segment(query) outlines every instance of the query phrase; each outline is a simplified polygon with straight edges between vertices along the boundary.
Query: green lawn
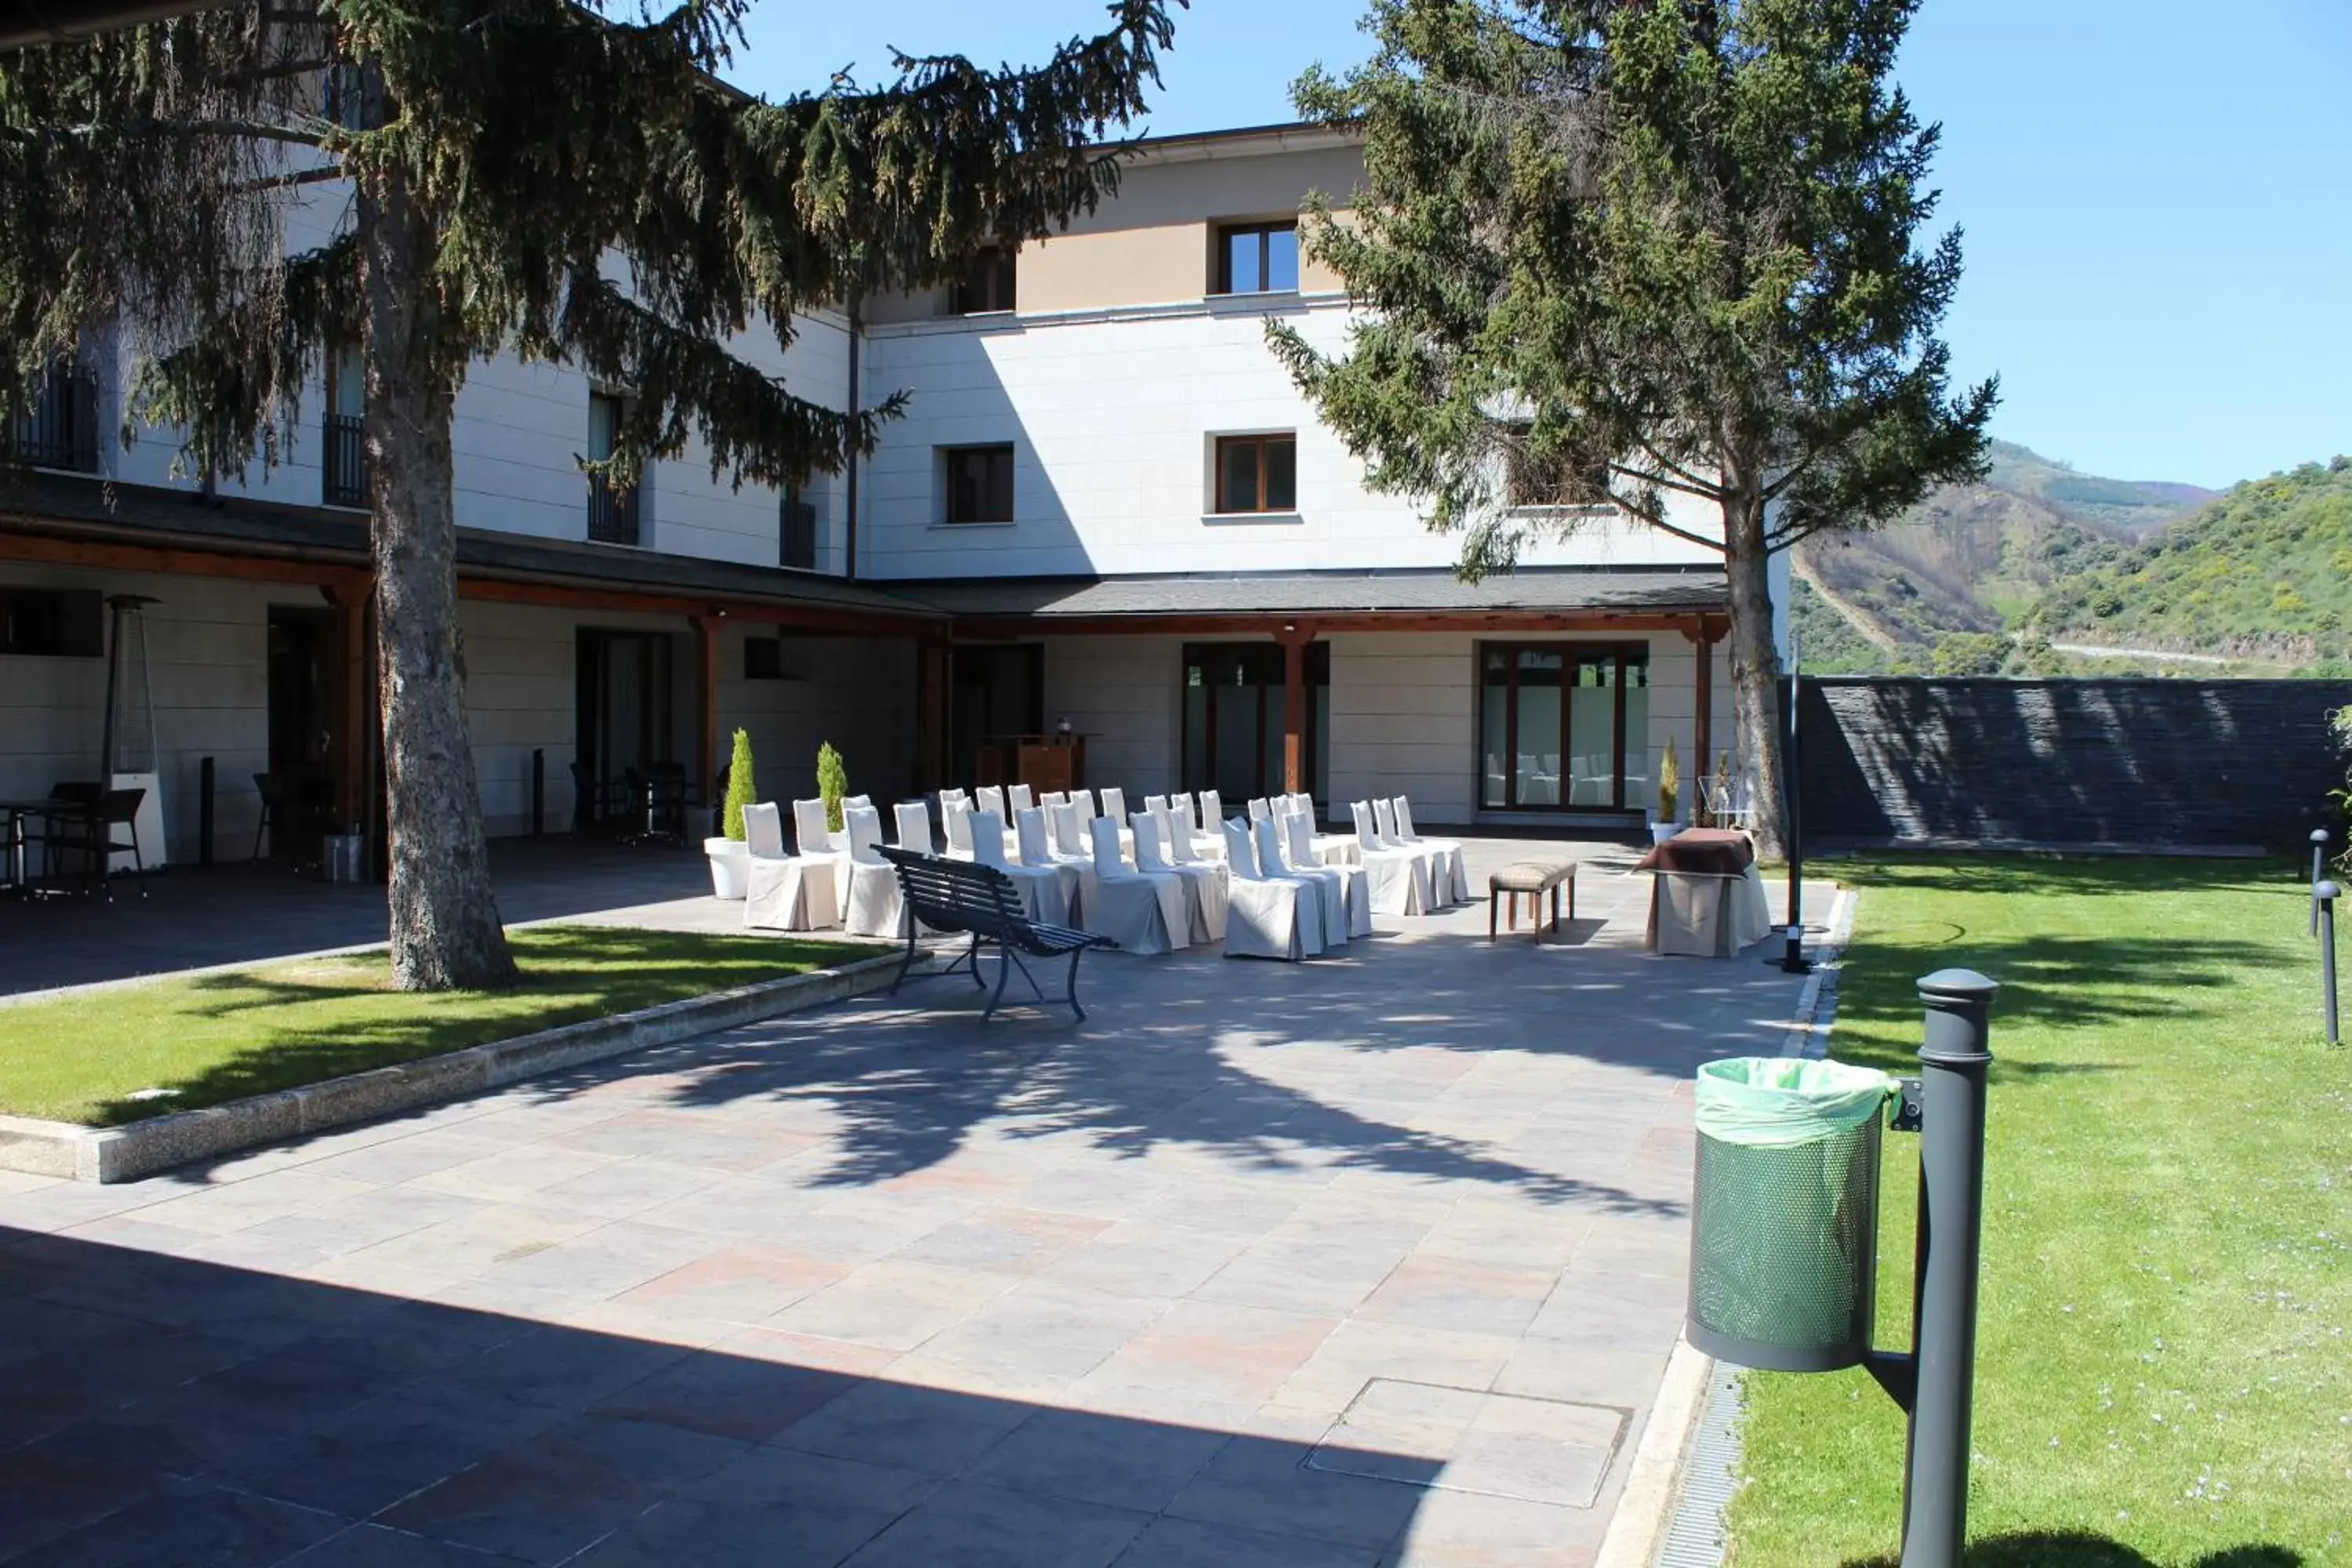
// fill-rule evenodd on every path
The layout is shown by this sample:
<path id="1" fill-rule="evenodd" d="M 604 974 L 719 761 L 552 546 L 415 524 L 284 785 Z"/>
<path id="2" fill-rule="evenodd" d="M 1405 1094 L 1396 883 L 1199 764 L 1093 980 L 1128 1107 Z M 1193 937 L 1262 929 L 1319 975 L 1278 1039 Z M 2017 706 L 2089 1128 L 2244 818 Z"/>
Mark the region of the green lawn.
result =
<path id="1" fill-rule="evenodd" d="M 513 991 L 414 994 L 387 989 L 387 961 L 382 953 L 262 965 L 234 972 L 121 987 L 68 999 L 0 1007 L 0 1112 L 110 1126 L 439 1054 L 482 1043 L 877 955 L 873 945 L 560 925 L 509 932 L 525 982 Z M 128 1096 L 149 1088 L 176 1090 L 170 1096 L 134 1100 Z"/>
<path id="2" fill-rule="evenodd" d="M 1987 858 L 1839 863 L 1835 879 L 1862 891 L 1831 1049 L 1835 1058 L 1912 1071 L 1921 1025 L 1913 980 L 1948 964 L 1978 968 L 2005 984 L 1996 1010 L 1969 1559 L 1971 1568 L 2274 1568 L 2352 1563 L 2352 1054 L 2323 1046 L 2306 895 L 2292 873 L 2273 865 Z M 1741 1568 L 1893 1563 L 1898 1536 L 1903 1421 L 1860 1371 L 1807 1377 L 1754 1373 L 1747 1378 L 1748 1483 L 1732 1506 L 1732 1562 Z M 1887 1137 L 1878 1342 L 1891 1349 L 1907 1337 L 1916 1141 Z"/>

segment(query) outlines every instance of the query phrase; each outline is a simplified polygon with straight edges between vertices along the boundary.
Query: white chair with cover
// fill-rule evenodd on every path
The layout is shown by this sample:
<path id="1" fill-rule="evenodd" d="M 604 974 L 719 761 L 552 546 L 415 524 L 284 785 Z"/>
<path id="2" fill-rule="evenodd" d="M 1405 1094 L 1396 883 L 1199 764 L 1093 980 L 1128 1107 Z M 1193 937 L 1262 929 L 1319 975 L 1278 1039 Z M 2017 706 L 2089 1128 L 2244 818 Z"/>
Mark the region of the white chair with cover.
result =
<path id="1" fill-rule="evenodd" d="M 1379 914 L 1418 917 L 1430 911 L 1433 897 L 1433 869 L 1428 858 L 1411 850 L 1390 846 L 1379 833 L 1373 811 L 1367 802 L 1355 802 L 1350 807 L 1360 847 L 1360 862 L 1369 880 L 1370 907 Z"/>
<path id="2" fill-rule="evenodd" d="M 1360 846 L 1354 833 L 1328 833 L 1324 831 L 1311 795 L 1300 793 L 1281 797 L 1292 809 L 1303 815 L 1307 821 L 1316 863 L 1326 865 L 1353 865 L 1359 863 Z"/>
<path id="3" fill-rule="evenodd" d="M 1222 858 L 1213 859 L 1202 855 L 1183 824 L 1183 817 L 1172 805 L 1153 816 L 1159 826 L 1160 845 L 1167 859 L 1183 875 L 1200 874 L 1202 881 L 1203 909 L 1214 940 L 1221 940 L 1225 922 L 1230 875 Z"/>
<path id="4" fill-rule="evenodd" d="M 946 845 L 945 853 L 950 858 L 974 859 L 975 852 L 972 831 L 972 807 L 967 799 L 942 794 L 940 804 Z"/>
<path id="5" fill-rule="evenodd" d="M 1019 812 L 1034 808 L 1036 804 L 1033 796 L 1031 786 L 1025 784 L 1013 784 L 1006 786 L 1006 803 L 1015 814 L 1015 821 Z"/>
<path id="6" fill-rule="evenodd" d="M 1393 798 L 1376 798 L 1370 803 L 1379 836 L 1386 846 L 1411 853 L 1422 864 L 1426 893 L 1425 912 L 1433 913 L 1450 903 L 1450 868 L 1443 864 L 1444 858 L 1440 852 L 1429 847 L 1408 845 L 1398 832 Z"/>
<path id="7" fill-rule="evenodd" d="M 1019 813 L 1017 837 L 1020 866 L 1027 869 L 1046 871 L 1055 877 L 1066 918 L 1060 923 L 1076 928 L 1082 912 L 1085 874 L 1081 868 L 1056 855 L 1052 848 L 1045 812 L 1033 806 Z"/>
<path id="8" fill-rule="evenodd" d="M 1321 863 L 1315 855 L 1311 818 L 1303 811 L 1294 810 L 1276 820 L 1288 868 L 1318 878 L 1337 879 L 1343 900 L 1342 929 L 1349 939 L 1373 935 L 1371 896 L 1368 872 L 1360 864 Z"/>
<path id="9" fill-rule="evenodd" d="M 927 856 L 936 856 L 939 852 L 932 830 L 929 808 L 923 801 L 900 802 L 894 808 L 894 824 L 897 835 L 897 847 Z"/>
<path id="10" fill-rule="evenodd" d="M 1470 895 L 1464 845 L 1456 839 L 1424 837 L 1414 830 L 1408 797 L 1401 795 L 1393 799 L 1398 839 L 1409 847 L 1436 851 L 1451 880 L 1441 881 L 1436 889 L 1441 904 L 1467 902 Z"/>
<path id="11" fill-rule="evenodd" d="M 1224 951 L 1228 958 L 1262 957 L 1292 962 L 1320 952 L 1320 901 L 1316 890 L 1292 879 L 1269 879 L 1259 873 L 1252 833 L 1243 823 L 1219 824 L 1226 844 L 1225 862 L 1229 872 Z"/>
<path id="12" fill-rule="evenodd" d="M 828 929 L 839 923 L 837 861 L 830 852 L 812 857 L 789 855 L 784 847 L 779 807 L 772 802 L 747 805 L 744 812 L 749 865 L 743 924 L 748 928 L 789 931 Z"/>
<path id="13" fill-rule="evenodd" d="M 1265 797 L 1253 797 L 1245 803 L 1248 817 L 1254 827 L 1256 823 L 1271 820 L 1271 803 Z"/>
<path id="14" fill-rule="evenodd" d="M 1068 802 L 1078 810 L 1081 825 L 1090 833 L 1092 821 L 1100 814 L 1097 806 L 1095 793 L 1089 787 L 1071 790 L 1067 796 Z"/>
<path id="15" fill-rule="evenodd" d="M 1173 874 L 1147 875 L 1128 868 L 1120 850 L 1116 825 L 1099 817 L 1089 825 L 1094 854 L 1094 877 L 1086 895 L 1087 905 L 1080 929 L 1107 939 L 1122 951 L 1141 955 L 1165 954 L 1187 944 L 1189 933 L 1184 889 Z"/>
<path id="16" fill-rule="evenodd" d="M 905 916 L 894 867 L 877 851 L 882 838 L 879 815 L 871 805 L 845 806 L 845 834 L 850 842 L 850 878 L 845 925 L 850 934 L 895 938 L 903 935 Z"/>
<path id="17" fill-rule="evenodd" d="M 1002 786 L 981 786 L 975 793 L 976 805 L 975 812 L 992 812 L 1005 826 L 1003 842 L 1004 858 L 1009 861 L 1017 859 L 1019 853 L 1017 832 L 1014 827 L 1017 818 L 1007 807 L 1005 793 Z"/>
<path id="18" fill-rule="evenodd" d="M 1209 942 L 1222 940 L 1223 922 L 1223 875 L 1214 868 L 1197 861 L 1179 865 L 1170 858 L 1162 831 L 1164 815 L 1145 811 L 1133 815 L 1131 833 L 1138 872 L 1147 876 L 1169 876 L 1176 879 L 1182 894 L 1185 911 L 1185 930 L 1190 942 Z"/>
<path id="19" fill-rule="evenodd" d="M 1012 862 L 1006 855 L 1003 822 L 993 812 L 983 810 L 973 814 L 971 819 L 975 863 L 994 867 L 1007 875 L 1020 898 L 1024 914 L 1034 921 L 1065 927 L 1069 926 L 1068 886 L 1060 868 L 1050 865 L 1035 866 Z"/>
<path id="20" fill-rule="evenodd" d="M 1077 929 L 1093 930 L 1086 922 L 1090 916 L 1096 894 L 1097 868 L 1089 840 L 1075 803 L 1066 798 L 1045 808 L 1045 816 L 1049 832 L 1049 847 L 1057 862 L 1075 870 L 1080 885 L 1071 900 Z"/>
<path id="21" fill-rule="evenodd" d="M 1349 928 L 1344 879 L 1339 872 L 1293 866 L 1285 853 L 1282 829 L 1270 816 L 1251 825 L 1259 873 L 1270 879 L 1286 878 L 1306 886 L 1318 900 L 1322 948 L 1326 951 L 1346 944 Z"/>
<path id="22" fill-rule="evenodd" d="M 1041 808 L 1050 813 L 1054 807 L 1069 803 L 1070 797 L 1066 792 L 1048 792 L 1040 798 L 1039 805 Z"/>
<path id="23" fill-rule="evenodd" d="M 1171 808 L 1188 822 L 1193 852 L 1197 858 L 1215 861 L 1223 861 L 1227 852 L 1227 844 L 1223 832 L 1222 803 L 1216 790 L 1205 790 L 1195 796 L 1180 795 L 1171 798 Z"/>
<path id="24" fill-rule="evenodd" d="M 850 876 L 848 854 L 845 846 L 845 831 L 837 835 L 828 827 L 828 815 L 823 798 L 793 801 L 793 810 L 797 853 L 802 858 L 832 864 L 833 904 L 837 911 L 845 910 Z"/>
<path id="25" fill-rule="evenodd" d="M 1118 826 L 1123 854 L 1131 864 L 1136 860 L 1136 846 L 1122 787 L 1108 786 L 1100 791 L 1101 815 L 1109 818 Z"/>
<path id="26" fill-rule="evenodd" d="M 847 812 L 853 808 L 873 808 L 870 796 L 860 795 L 845 796 L 841 803 L 844 818 L 843 827 L 833 834 L 835 850 L 846 854 L 851 848 L 848 831 Z"/>

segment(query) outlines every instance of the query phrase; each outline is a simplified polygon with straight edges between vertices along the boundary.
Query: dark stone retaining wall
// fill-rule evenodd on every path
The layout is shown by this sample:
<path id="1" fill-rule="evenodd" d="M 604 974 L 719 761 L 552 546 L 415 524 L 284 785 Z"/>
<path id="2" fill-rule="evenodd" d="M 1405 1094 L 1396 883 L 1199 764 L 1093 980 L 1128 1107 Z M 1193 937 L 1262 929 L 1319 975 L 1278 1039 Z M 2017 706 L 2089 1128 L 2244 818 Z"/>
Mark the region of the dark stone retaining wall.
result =
<path id="1" fill-rule="evenodd" d="M 2064 679 L 1807 678 L 1799 708 L 1806 841 L 1819 847 L 1953 842 L 2159 846 L 2198 848 L 2297 847 L 2328 813 L 2326 792 L 2344 784 L 2344 764 L 2330 748 L 2326 713 L 2352 702 L 2352 682 L 2311 680 Z"/>

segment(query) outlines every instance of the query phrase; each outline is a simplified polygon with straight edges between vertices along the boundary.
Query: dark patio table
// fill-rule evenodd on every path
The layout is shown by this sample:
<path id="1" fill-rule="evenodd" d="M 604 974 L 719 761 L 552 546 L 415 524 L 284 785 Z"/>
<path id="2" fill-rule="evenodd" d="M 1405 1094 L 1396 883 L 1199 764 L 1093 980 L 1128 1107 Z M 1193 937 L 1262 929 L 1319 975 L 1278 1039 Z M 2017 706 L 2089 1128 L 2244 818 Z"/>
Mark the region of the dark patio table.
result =
<path id="1" fill-rule="evenodd" d="M 26 823 L 30 818 L 51 822 L 87 815 L 89 806 L 85 802 L 51 796 L 34 799 L 0 800 L 0 819 L 5 819 L 5 827 L 0 827 L 0 843 L 4 843 L 8 875 L 7 886 L 21 896 L 28 889 L 28 876 L 26 863 Z"/>
<path id="2" fill-rule="evenodd" d="M 1753 839 L 1742 829 L 1687 828 L 1650 850 L 1635 867 L 1635 871 L 1663 871 L 1701 875 L 1742 876 L 1756 859 Z"/>

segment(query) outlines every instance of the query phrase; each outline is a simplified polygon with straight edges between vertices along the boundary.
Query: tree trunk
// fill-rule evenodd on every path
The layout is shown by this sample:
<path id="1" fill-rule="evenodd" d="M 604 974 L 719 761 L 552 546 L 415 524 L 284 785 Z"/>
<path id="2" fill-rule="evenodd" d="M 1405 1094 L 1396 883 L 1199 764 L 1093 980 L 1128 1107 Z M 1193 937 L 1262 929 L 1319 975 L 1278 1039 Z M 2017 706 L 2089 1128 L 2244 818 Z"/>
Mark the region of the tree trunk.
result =
<path id="1" fill-rule="evenodd" d="M 518 979 L 494 900 L 462 681 L 456 576 L 451 427 L 457 371 L 440 342 L 440 308 L 423 267 L 433 239 L 398 173 L 364 178 L 358 212 L 365 331 L 365 435 L 373 487 L 373 540 L 379 633 L 378 669 L 386 774 L 391 971 L 398 990 L 495 989 Z"/>
<path id="2" fill-rule="evenodd" d="M 1782 854 L 1786 842 L 1786 784 L 1778 685 L 1780 669 L 1774 636 L 1762 499 L 1734 492 L 1722 500 L 1730 609 L 1730 636 L 1734 710 L 1740 743 L 1750 766 L 1756 793 L 1754 822 L 1759 854 L 1775 858 Z"/>

